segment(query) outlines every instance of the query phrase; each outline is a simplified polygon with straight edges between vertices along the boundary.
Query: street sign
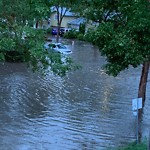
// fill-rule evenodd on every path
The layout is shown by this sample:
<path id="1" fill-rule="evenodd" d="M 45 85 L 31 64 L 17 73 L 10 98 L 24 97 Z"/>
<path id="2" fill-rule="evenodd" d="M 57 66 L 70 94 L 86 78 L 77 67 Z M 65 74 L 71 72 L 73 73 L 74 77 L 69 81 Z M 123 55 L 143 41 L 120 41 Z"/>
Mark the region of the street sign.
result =
<path id="1" fill-rule="evenodd" d="M 137 116 L 137 111 L 133 111 L 133 115 L 136 116 Z"/>
<path id="2" fill-rule="evenodd" d="M 142 109 L 142 98 L 138 98 L 136 99 L 132 99 L 132 105 L 133 115 L 136 116 L 136 137 L 137 145 L 139 142 L 139 118 L 138 113 L 139 111 L 137 110 Z"/>
<path id="3" fill-rule="evenodd" d="M 132 99 L 132 110 L 134 111 L 140 109 L 142 109 L 142 98 L 138 98 L 136 99 Z"/>

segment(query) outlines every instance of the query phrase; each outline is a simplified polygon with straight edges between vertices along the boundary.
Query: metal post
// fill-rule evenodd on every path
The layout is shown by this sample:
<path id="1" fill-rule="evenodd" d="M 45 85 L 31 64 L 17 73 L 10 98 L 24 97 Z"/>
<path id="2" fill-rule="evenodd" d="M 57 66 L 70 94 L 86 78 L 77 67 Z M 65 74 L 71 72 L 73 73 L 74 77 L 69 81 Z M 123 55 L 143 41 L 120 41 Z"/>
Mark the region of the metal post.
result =
<path id="1" fill-rule="evenodd" d="M 150 150 L 150 131 L 149 129 L 148 140 L 147 138 L 148 143 L 147 150 Z"/>
<path id="2" fill-rule="evenodd" d="M 134 115 L 136 115 L 136 141 L 137 145 L 140 141 L 141 135 L 140 136 L 141 133 L 139 131 L 140 123 L 139 125 L 140 121 L 139 123 L 139 116 L 140 118 L 139 113 L 139 109 L 142 109 L 142 98 L 136 98 L 138 99 L 133 99 L 132 102 L 132 110 L 137 113 L 135 114 L 134 112 Z"/>
<path id="3" fill-rule="evenodd" d="M 139 118 L 138 114 L 139 116 L 138 111 L 138 98 L 137 101 L 137 124 L 136 131 L 137 129 L 136 134 L 136 139 L 137 145 L 139 142 L 139 123 L 138 118 Z"/>

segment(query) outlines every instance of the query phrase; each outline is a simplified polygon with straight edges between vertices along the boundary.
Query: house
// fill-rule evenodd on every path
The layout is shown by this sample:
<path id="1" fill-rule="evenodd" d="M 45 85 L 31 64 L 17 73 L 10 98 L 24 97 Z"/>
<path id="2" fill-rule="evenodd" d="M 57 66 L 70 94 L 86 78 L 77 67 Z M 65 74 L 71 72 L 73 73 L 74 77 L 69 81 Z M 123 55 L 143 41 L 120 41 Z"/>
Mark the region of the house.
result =
<path id="1" fill-rule="evenodd" d="M 77 14 L 74 13 L 69 10 L 67 10 L 67 12 L 66 10 L 66 8 L 60 7 L 59 10 L 59 14 L 62 14 L 60 13 L 64 14 L 64 12 L 65 14 L 64 16 L 61 24 L 61 28 L 68 29 L 74 29 L 78 31 L 79 31 L 80 24 L 86 23 L 84 24 L 86 24 L 85 27 L 86 31 L 90 28 L 94 28 L 98 26 L 98 23 L 92 21 L 88 21 L 87 23 L 87 19 L 86 19 L 82 17 L 78 17 Z M 57 27 L 57 16 L 58 18 L 57 12 L 55 7 L 51 7 L 50 23 L 50 26 L 53 27 Z"/>
<path id="2" fill-rule="evenodd" d="M 64 15 L 64 16 L 61 23 L 61 28 L 63 28 L 67 30 L 71 28 L 72 28 L 78 31 L 80 26 L 80 24 L 85 23 L 86 21 L 86 19 L 81 17 L 79 17 L 74 13 L 70 11 L 71 10 L 64 7 L 60 7 L 59 10 L 59 14 L 62 15 L 60 14 Z M 58 15 L 55 7 L 51 7 L 51 13 L 49 19 L 46 20 L 46 19 L 41 20 L 34 24 L 34 28 L 38 28 L 47 29 L 51 27 L 53 28 L 57 28 L 57 21 Z"/>
<path id="3" fill-rule="evenodd" d="M 61 24 L 61 28 L 63 28 L 67 29 L 68 27 L 68 22 L 70 22 L 75 19 L 77 19 L 77 15 L 76 14 L 71 12 L 72 11 L 65 9 L 67 8 L 60 7 L 59 10 L 59 14 L 65 15 L 64 16 Z M 57 12 L 55 8 L 56 7 L 52 7 L 51 9 L 50 22 L 50 26 L 53 27 L 57 27 L 57 19 L 58 17 Z M 66 14 L 65 12 L 66 10 Z"/>
<path id="4" fill-rule="evenodd" d="M 34 23 L 33 27 L 35 28 L 42 29 L 46 29 L 50 28 L 50 17 L 49 19 L 35 20 L 34 19 Z"/>
<path id="5" fill-rule="evenodd" d="M 77 19 L 72 20 L 67 23 L 69 28 L 75 29 L 75 30 L 79 31 L 80 24 L 84 24 L 86 21 L 86 19 L 81 17 L 79 18 L 75 18 Z"/>

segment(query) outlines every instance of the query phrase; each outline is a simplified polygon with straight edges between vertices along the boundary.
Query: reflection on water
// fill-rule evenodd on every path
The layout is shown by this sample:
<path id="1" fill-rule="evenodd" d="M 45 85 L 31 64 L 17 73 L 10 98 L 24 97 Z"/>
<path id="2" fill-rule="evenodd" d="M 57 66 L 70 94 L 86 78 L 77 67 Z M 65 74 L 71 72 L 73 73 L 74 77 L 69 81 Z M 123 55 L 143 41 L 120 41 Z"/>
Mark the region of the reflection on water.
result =
<path id="1" fill-rule="evenodd" d="M 32 149 L 41 150 L 90 150 L 105 149 L 109 147 L 115 147 L 129 142 L 135 140 L 135 119 L 132 114 L 131 105 L 131 99 L 136 98 L 138 85 L 140 74 L 140 68 L 127 70 L 122 73 L 116 78 L 111 77 L 105 74 L 101 67 L 105 63 L 103 57 L 101 57 L 97 49 L 89 44 L 81 42 L 75 42 L 74 48 L 72 48 L 73 52 L 71 56 L 75 61 L 82 65 L 82 69 L 75 72 L 70 73 L 64 78 L 57 77 L 51 74 L 43 77 L 39 74 L 32 73 L 23 63 L 12 64 L 8 63 L 0 64 L 1 73 L 0 74 L 0 124 L 0 149 L 5 150 L 34 150 Z M 149 125 L 149 102 L 147 101 L 143 123 L 143 130 L 146 136 Z"/>

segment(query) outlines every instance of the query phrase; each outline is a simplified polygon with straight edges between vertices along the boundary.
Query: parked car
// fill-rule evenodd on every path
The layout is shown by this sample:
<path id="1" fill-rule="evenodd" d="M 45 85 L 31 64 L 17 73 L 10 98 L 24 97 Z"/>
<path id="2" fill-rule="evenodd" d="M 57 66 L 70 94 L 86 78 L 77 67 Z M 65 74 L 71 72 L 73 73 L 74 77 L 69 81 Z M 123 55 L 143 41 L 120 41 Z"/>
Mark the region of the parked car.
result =
<path id="1" fill-rule="evenodd" d="M 57 28 L 52 28 L 52 35 L 57 35 Z"/>
<path id="2" fill-rule="evenodd" d="M 52 35 L 57 35 L 58 29 L 56 28 L 52 28 Z M 65 34 L 65 29 L 64 28 L 60 28 L 59 35 L 62 36 L 63 36 L 64 32 Z"/>
<path id="3" fill-rule="evenodd" d="M 73 52 L 71 50 L 66 47 L 68 46 L 66 46 L 61 43 L 46 43 L 44 46 L 45 49 L 47 50 L 51 49 L 62 54 L 70 54 Z"/>
<path id="4" fill-rule="evenodd" d="M 65 31 L 65 29 L 61 28 L 60 29 L 59 35 L 62 36 L 64 35 Z"/>

